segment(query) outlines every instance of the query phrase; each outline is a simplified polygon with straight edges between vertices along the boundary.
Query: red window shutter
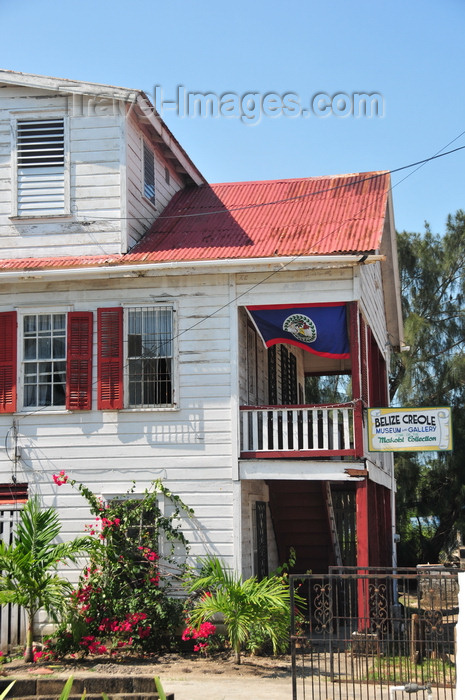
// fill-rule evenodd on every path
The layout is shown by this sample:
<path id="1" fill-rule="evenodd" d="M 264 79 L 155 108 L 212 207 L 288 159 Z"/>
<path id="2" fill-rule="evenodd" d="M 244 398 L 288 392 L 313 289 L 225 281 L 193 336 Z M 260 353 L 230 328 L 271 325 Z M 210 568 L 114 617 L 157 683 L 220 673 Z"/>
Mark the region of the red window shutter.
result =
<path id="1" fill-rule="evenodd" d="M 16 384 L 17 350 L 17 316 L 15 311 L 6 312 L 0 313 L 0 413 L 8 413 L 16 411 Z"/>
<path id="2" fill-rule="evenodd" d="M 113 410 L 123 408 L 123 310 L 120 306 L 116 308 L 98 308 L 98 408 L 102 410 L 108 409 Z"/>
<path id="3" fill-rule="evenodd" d="M 92 344 L 93 316 L 92 312 L 69 312 L 67 322 L 67 370 L 66 393 L 66 409 L 71 410 L 90 410 L 92 399 Z"/>
<path id="4" fill-rule="evenodd" d="M 27 502 L 28 498 L 28 483 L 0 483 L 0 504 L 21 503 Z"/>

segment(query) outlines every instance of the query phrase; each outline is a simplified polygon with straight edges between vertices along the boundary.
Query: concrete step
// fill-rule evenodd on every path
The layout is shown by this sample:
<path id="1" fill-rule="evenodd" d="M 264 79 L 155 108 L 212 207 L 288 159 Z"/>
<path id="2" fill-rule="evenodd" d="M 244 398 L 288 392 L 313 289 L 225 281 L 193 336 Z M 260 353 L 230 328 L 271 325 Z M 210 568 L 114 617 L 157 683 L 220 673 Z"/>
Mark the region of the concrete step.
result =
<path id="1" fill-rule="evenodd" d="M 134 676 L 93 674 L 88 676 L 81 676 L 74 679 L 70 700 L 81 700 L 82 693 L 86 690 L 86 700 L 102 700 L 102 692 L 106 693 L 111 700 L 158 700 L 153 676 L 146 675 Z M 45 678 L 18 678 L 7 696 L 8 700 L 25 700 L 29 698 L 33 700 L 57 700 L 61 693 L 66 682 L 67 678 Z M 14 676 L 0 678 L 0 693 L 14 680 Z M 174 700 L 174 694 L 167 694 L 167 700 Z"/>
<path id="2" fill-rule="evenodd" d="M 107 694 L 110 700 L 159 700 L 159 694 Z M 59 695 L 40 695 L 38 696 L 29 696 L 25 697 L 21 696 L 20 700 L 59 700 Z M 85 700 L 102 700 L 102 693 L 97 693 L 95 694 L 86 694 Z M 81 700 L 83 694 L 73 694 L 69 696 L 68 700 Z M 19 700 L 20 697 L 14 694 L 14 690 L 12 690 L 13 694 L 8 696 L 12 700 Z M 167 700 L 174 700 L 174 694 L 166 693 Z"/>
<path id="3" fill-rule="evenodd" d="M 110 694 L 106 693 L 111 700 L 159 700 L 159 695 L 157 694 Z M 27 697 L 19 696 L 14 694 L 14 689 L 11 690 L 12 694 L 6 696 L 12 700 L 40 700 L 58 700 L 59 695 L 53 695 L 25 696 Z M 98 693 L 94 694 L 86 694 L 85 699 L 88 700 L 102 700 L 102 693 Z M 73 694 L 69 696 L 68 700 L 81 700 L 83 694 Z M 174 700 L 174 694 L 166 693 L 167 700 Z"/>

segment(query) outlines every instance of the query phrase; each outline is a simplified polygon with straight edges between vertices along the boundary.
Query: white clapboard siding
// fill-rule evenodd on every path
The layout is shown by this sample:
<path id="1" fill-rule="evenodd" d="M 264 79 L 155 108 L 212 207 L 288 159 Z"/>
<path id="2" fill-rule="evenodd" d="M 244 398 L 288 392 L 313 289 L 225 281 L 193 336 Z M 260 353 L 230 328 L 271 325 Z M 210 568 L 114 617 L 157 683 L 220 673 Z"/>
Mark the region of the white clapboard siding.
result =
<path id="1" fill-rule="evenodd" d="M 366 265 L 360 267 L 361 291 L 361 307 L 367 322 L 371 329 L 378 343 L 380 350 L 385 353 L 389 347 L 387 343 L 385 321 L 383 316 L 380 312 L 384 305 L 381 269 L 381 263 Z"/>
<path id="2" fill-rule="evenodd" d="M 127 188 L 128 236 L 128 247 L 132 248 L 155 219 L 159 216 L 175 193 L 182 188 L 182 183 L 178 175 L 163 156 L 160 149 L 156 144 L 145 141 L 153 149 L 154 155 L 155 179 L 155 202 L 153 203 L 143 196 L 143 137 L 142 132 L 133 118 L 129 118 L 127 124 L 127 139 L 126 166 Z M 167 167 L 169 172 L 169 183 L 166 182 L 165 173 Z"/>
<path id="3" fill-rule="evenodd" d="M 183 520 L 182 528 L 191 544 L 192 560 L 207 553 L 216 553 L 231 564 L 234 550 L 233 498 L 232 493 L 233 449 L 236 439 L 231 418 L 231 345 L 230 311 L 228 307 L 218 311 L 229 299 L 228 275 L 211 274 L 176 278 L 134 279 L 116 280 L 62 283 L 49 288 L 38 281 L 33 288 L 19 284 L 0 289 L 0 309 L 8 307 L 13 293 L 19 309 L 39 304 L 43 308 L 61 303 L 65 306 L 71 304 L 75 310 L 93 311 L 96 325 L 96 309 L 102 306 L 111 306 L 123 299 L 128 304 L 151 304 L 153 299 L 170 289 L 170 299 L 175 305 L 178 332 L 176 362 L 179 387 L 177 410 L 156 410 L 96 411 L 96 388 L 93 397 L 93 410 L 79 413 L 40 410 L 18 415 L 18 444 L 21 451 L 18 479 L 29 481 L 32 492 L 39 492 L 46 505 L 58 505 L 63 525 L 63 537 L 67 539 L 77 535 L 92 518 L 81 496 L 69 485 L 58 487 L 53 484 L 52 475 L 64 469 L 74 479 L 87 485 L 97 494 L 125 493 L 135 480 L 141 493 L 155 479 L 159 478 L 195 512 L 195 518 Z M 0 441 L 11 426 L 11 416 L 1 415 L 0 420 Z M 0 469 L 12 470 L 6 454 L 0 452 Z M 76 567 L 67 567 L 65 573 L 73 581 L 78 580 Z M 94 354 L 94 381 L 97 361 L 96 348 Z M 207 319 L 215 311 L 219 312 Z"/>

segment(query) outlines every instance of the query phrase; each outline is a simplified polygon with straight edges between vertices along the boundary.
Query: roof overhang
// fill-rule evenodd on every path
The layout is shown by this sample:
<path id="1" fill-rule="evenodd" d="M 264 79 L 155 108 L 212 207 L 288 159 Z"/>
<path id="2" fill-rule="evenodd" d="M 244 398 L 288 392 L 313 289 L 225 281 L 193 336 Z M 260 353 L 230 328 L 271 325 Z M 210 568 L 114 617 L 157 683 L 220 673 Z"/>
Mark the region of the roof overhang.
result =
<path id="1" fill-rule="evenodd" d="M 0 284 L 34 280 L 53 281 L 106 278 L 132 278 L 173 274 L 216 274 L 220 271 L 230 273 L 255 272 L 278 273 L 285 270 L 332 269 L 338 269 L 385 261 L 384 255 L 356 255 L 303 256 L 295 257 L 236 259 L 193 261 L 183 261 L 152 263 L 145 262 L 125 264 L 124 262 L 112 262 L 108 264 L 85 266 L 46 268 L 35 267 L 27 269 L 0 269 Z"/>
<path id="2" fill-rule="evenodd" d="M 388 342 L 394 350 L 401 350 L 404 346 L 404 338 L 401 299 L 401 292 L 397 248 L 397 235 L 395 230 L 393 209 L 391 192 L 389 192 L 386 208 L 386 213 L 383 236 L 381 243 L 380 252 L 385 258 L 385 262 L 381 267 L 384 297 L 384 302 L 388 335 Z"/>

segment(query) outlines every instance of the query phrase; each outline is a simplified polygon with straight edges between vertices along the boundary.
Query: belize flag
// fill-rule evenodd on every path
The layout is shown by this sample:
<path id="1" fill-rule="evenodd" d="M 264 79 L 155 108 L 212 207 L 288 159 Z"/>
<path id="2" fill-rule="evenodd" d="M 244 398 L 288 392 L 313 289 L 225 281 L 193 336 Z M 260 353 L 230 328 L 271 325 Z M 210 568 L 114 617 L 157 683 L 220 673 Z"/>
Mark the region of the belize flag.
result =
<path id="1" fill-rule="evenodd" d="M 260 306 L 246 306 L 247 310 L 266 347 L 281 343 L 294 345 L 316 355 L 324 357 L 343 359 L 350 357 L 345 303 L 327 303 L 325 304 L 291 304 Z"/>

